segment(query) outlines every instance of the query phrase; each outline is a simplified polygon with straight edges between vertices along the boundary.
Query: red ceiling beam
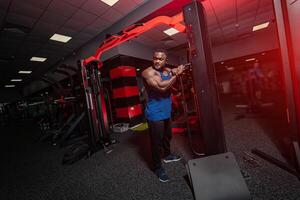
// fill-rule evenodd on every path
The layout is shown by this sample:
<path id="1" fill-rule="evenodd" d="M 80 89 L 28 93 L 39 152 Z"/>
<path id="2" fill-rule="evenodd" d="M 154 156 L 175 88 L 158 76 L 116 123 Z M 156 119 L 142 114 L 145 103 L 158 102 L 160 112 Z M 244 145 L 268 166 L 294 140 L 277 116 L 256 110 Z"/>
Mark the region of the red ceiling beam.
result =
<path id="1" fill-rule="evenodd" d="M 159 25 L 164 24 L 165 24 L 176 29 L 180 32 L 184 32 L 185 30 L 185 26 L 181 23 L 183 20 L 183 14 L 182 12 L 172 17 L 166 16 L 160 16 L 156 17 L 149 21 L 139 25 L 135 24 L 128 27 L 123 30 L 118 34 L 110 37 L 105 40 L 99 47 L 94 55 L 84 60 L 84 64 L 85 66 L 89 63 L 93 61 L 97 61 L 98 63 L 98 68 L 100 69 L 103 65 L 100 59 L 102 54 L 103 53 L 108 50 L 123 43 L 124 42 L 136 37 L 149 30 Z"/>

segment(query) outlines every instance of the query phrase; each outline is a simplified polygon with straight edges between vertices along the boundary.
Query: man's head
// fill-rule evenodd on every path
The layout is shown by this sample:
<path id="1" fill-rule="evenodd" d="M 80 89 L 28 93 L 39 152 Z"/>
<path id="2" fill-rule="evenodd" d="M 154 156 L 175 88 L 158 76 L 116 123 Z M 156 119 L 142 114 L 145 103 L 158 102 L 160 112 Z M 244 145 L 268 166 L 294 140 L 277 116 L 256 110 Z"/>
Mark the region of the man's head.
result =
<path id="1" fill-rule="evenodd" d="M 167 52 L 163 49 L 158 49 L 154 51 L 153 58 L 153 64 L 155 69 L 158 70 L 162 69 L 166 64 L 167 58 Z"/>

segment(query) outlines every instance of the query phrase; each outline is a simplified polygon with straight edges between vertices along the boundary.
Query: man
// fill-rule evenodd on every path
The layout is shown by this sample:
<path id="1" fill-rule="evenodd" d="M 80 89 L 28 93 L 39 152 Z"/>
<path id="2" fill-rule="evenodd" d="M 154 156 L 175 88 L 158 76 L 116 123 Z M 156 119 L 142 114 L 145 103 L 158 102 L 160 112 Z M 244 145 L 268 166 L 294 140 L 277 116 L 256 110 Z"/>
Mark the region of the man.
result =
<path id="1" fill-rule="evenodd" d="M 264 75 L 261 70 L 260 67 L 258 60 L 256 60 L 252 69 L 251 67 L 248 71 L 246 82 L 247 91 L 248 95 L 249 105 L 249 112 L 255 112 L 259 108 L 262 95 L 263 83 L 264 79 Z"/>
<path id="2" fill-rule="evenodd" d="M 166 163 L 178 161 L 182 158 L 171 153 L 170 148 L 170 141 L 172 136 L 171 129 L 171 94 L 170 90 L 171 86 L 175 83 L 176 77 L 180 75 L 184 70 L 184 66 L 181 65 L 174 69 L 167 68 L 166 65 L 167 57 L 167 53 L 162 49 L 155 51 L 153 57 L 153 66 L 149 67 L 142 72 L 142 76 L 144 79 L 146 88 L 148 95 L 148 99 L 145 111 L 145 113 L 148 123 L 151 142 L 152 153 L 152 157 L 154 164 L 155 173 L 158 177 L 161 182 L 166 182 L 170 180 L 162 166 L 160 153 L 163 148 L 164 151 L 164 156 L 163 161 Z"/>

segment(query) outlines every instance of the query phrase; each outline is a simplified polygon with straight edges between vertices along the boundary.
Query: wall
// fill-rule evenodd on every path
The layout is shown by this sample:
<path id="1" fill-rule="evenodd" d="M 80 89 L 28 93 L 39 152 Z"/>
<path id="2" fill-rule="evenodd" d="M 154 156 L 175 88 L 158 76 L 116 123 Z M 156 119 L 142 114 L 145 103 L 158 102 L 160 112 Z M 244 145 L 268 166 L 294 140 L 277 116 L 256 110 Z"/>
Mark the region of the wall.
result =
<path id="1" fill-rule="evenodd" d="M 212 48 L 213 60 L 215 62 L 219 62 L 225 60 L 231 59 L 253 54 L 261 52 L 275 49 L 279 48 L 275 27 L 273 26 L 268 29 L 252 33 L 252 36 L 229 43 L 223 44 L 224 45 L 215 46 Z"/>
<path id="2" fill-rule="evenodd" d="M 123 55 L 127 55 L 133 57 L 135 57 L 147 60 L 152 60 L 153 53 L 154 49 L 150 47 L 148 47 L 140 43 L 131 41 L 129 42 L 127 42 L 119 46 L 118 49 L 119 53 Z M 171 54 L 168 54 L 168 63 L 172 65 L 177 65 L 181 62 L 179 62 L 179 57 Z M 138 52 L 137 50 L 138 48 Z"/>
<path id="3" fill-rule="evenodd" d="M 274 76 L 273 80 L 276 80 L 276 85 L 272 84 L 272 88 L 268 88 L 271 89 L 282 90 L 282 80 L 281 67 L 282 67 L 280 62 L 278 61 L 268 60 L 266 61 L 261 61 L 260 63 L 260 67 L 263 73 L 266 78 L 272 75 Z M 223 82 L 230 82 L 234 80 L 238 80 L 238 82 L 240 82 L 244 81 L 243 74 L 246 73 L 246 70 L 240 70 L 238 71 L 233 71 L 225 73 L 218 74 L 217 77 L 218 82 L 222 83 Z M 279 93 L 278 96 L 283 94 Z M 230 90 L 232 89 L 230 84 Z"/>
<path id="4" fill-rule="evenodd" d="M 226 43 L 220 45 L 212 46 L 212 54 L 214 62 L 218 62 L 231 59 L 258 53 L 260 52 L 267 51 L 280 48 L 279 47 L 275 25 L 273 23 L 268 29 L 260 30 L 262 31 L 253 32 L 249 37 Z M 180 63 L 187 63 L 186 56 L 186 50 L 182 50 L 179 55 Z"/>

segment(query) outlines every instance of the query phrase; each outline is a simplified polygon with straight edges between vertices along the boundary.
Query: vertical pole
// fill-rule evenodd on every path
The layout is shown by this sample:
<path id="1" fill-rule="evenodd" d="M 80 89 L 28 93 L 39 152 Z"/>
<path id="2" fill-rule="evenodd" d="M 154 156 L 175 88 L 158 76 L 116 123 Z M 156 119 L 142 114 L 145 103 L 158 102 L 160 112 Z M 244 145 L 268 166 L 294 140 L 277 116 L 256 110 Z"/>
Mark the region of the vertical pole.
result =
<path id="1" fill-rule="evenodd" d="M 216 76 L 213 64 L 210 41 L 207 28 L 205 12 L 201 3 L 194 1 L 194 2 L 184 7 L 184 20 L 185 22 L 191 62 L 193 67 L 193 76 L 198 102 L 198 116 L 200 120 L 200 125 L 203 137 L 204 137 L 205 153 L 207 155 L 213 155 L 226 152 L 227 151 L 225 141 L 223 126 L 217 89 L 217 83 Z"/>
<path id="2" fill-rule="evenodd" d="M 97 133 L 97 130 L 95 126 L 94 115 L 94 109 L 92 97 L 92 92 L 88 82 L 89 81 L 88 74 L 86 67 L 83 63 L 83 60 L 79 61 L 78 62 L 78 66 L 80 67 L 81 71 L 81 75 L 83 86 L 85 96 L 86 100 L 86 110 L 88 118 L 89 125 L 90 131 L 88 131 L 89 141 L 89 145 L 91 149 L 92 153 L 96 151 L 96 145 L 98 141 L 98 139 L 95 133 Z"/>
<path id="3" fill-rule="evenodd" d="M 297 117 L 297 104 L 296 106 L 297 97 L 299 94 L 297 82 L 295 75 L 295 65 L 293 57 L 293 51 L 291 39 L 291 35 L 288 14 L 286 3 L 288 3 L 284 0 L 273 0 L 274 11 L 276 18 L 277 30 L 280 48 L 282 60 L 282 65 L 284 82 L 286 98 L 286 106 L 287 118 L 289 125 L 289 135 L 292 140 L 297 163 L 299 170 L 300 162 L 299 141 Z"/>

